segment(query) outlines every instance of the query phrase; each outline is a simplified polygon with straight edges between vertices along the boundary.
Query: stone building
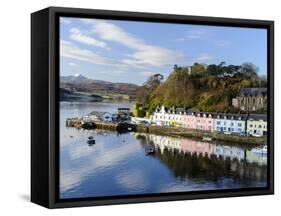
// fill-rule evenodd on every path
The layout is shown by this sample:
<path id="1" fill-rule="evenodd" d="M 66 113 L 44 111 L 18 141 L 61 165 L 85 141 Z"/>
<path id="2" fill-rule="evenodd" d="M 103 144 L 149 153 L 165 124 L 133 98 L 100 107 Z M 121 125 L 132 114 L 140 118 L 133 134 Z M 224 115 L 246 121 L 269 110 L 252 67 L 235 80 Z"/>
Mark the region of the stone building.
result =
<path id="1" fill-rule="evenodd" d="M 233 107 L 240 109 L 238 110 L 247 111 L 254 111 L 262 109 L 265 109 L 266 111 L 267 105 L 267 88 L 241 88 L 240 92 L 238 93 L 237 97 L 232 99 L 232 103 Z"/>

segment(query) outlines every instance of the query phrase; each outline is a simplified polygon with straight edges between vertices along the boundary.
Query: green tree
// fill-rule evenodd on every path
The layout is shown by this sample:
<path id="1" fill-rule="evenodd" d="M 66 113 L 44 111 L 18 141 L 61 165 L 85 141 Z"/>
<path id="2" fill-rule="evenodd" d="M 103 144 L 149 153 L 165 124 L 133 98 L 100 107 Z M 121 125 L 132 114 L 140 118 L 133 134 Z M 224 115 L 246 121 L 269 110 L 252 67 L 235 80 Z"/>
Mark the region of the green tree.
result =
<path id="1" fill-rule="evenodd" d="M 211 64 L 209 65 L 208 65 L 206 69 L 206 73 L 209 75 L 216 76 L 218 75 L 218 68 L 216 64 Z"/>
<path id="2" fill-rule="evenodd" d="M 203 74 L 206 70 L 204 65 L 202 64 L 196 63 L 195 62 L 191 68 L 191 74 L 195 75 L 199 75 Z"/>

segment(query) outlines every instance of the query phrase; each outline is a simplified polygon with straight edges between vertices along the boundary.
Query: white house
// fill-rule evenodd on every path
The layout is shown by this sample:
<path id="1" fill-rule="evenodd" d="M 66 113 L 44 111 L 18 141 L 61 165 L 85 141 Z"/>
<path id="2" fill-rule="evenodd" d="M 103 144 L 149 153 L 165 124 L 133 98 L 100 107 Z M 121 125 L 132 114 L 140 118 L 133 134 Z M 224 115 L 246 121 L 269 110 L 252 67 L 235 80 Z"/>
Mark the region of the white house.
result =
<path id="1" fill-rule="evenodd" d="M 249 116 L 247 122 L 247 134 L 250 135 L 256 134 L 259 135 L 267 135 L 267 115 L 263 114 L 249 114 Z"/>
<path id="2" fill-rule="evenodd" d="M 183 122 L 183 117 L 185 113 L 183 108 L 173 108 L 169 109 L 162 106 L 161 108 L 157 108 L 152 114 L 150 117 L 152 123 L 153 123 L 160 126 L 182 126 Z"/>
<path id="3" fill-rule="evenodd" d="M 85 116 L 84 119 L 86 121 L 100 121 L 111 122 L 113 117 L 113 115 L 111 113 L 105 112 L 92 111 L 92 112 Z"/>
<path id="4" fill-rule="evenodd" d="M 157 108 L 152 114 L 150 117 L 152 123 L 153 123 L 160 126 L 169 126 L 170 124 L 171 118 L 170 114 L 171 114 L 163 105 L 161 108 Z"/>
<path id="5" fill-rule="evenodd" d="M 214 130 L 217 131 L 222 132 L 241 133 L 245 133 L 246 131 L 246 125 L 247 115 L 245 114 L 214 114 Z"/>

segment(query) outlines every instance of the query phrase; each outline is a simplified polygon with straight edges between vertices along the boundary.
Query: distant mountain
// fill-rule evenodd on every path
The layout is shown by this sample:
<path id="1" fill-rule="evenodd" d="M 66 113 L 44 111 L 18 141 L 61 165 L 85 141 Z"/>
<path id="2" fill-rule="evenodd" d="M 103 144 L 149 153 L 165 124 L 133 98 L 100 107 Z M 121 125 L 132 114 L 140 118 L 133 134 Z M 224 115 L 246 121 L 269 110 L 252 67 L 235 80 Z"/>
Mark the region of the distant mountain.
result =
<path id="1" fill-rule="evenodd" d="M 137 90 L 139 89 L 139 86 L 135 84 L 127 83 L 117 83 L 99 80 L 89 79 L 84 76 L 80 74 L 76 74 L 76 75 L 65 76 L 61 76 L 60 79 L 60 88 L 62 89 L 69 90 L 74 93 L 75 92 L 80 92 L 86 93 L 92 95 L 98 95 L 104 98 L 113 99 L 132 99 L 136 97 Z"/>
<path id="2" fill-rule="evenodd" d="M 88 79 L 84 76 L 80 74 L 74 74 L 76 75 L 62 76 L 60 77 L 61 81 L 66 82 L 72 83 L 76 82 L 80 82 Z"/>

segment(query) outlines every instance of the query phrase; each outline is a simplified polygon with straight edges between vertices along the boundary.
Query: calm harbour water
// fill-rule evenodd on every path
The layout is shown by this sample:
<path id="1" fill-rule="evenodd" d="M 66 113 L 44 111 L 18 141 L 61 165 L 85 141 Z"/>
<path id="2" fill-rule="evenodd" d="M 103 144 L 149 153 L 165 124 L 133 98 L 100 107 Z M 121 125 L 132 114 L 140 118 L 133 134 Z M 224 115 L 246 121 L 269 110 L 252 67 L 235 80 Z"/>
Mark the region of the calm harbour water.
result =
<path id="1" fill-rule="evenodd" d="M 253 153 L 250 149 L 235 145 L 218 143 L 210 143 L 184 138 L 179 138 L 149 134 L 129 133 L 119 135 L 115 132 L 96 130 L 81 130 L 65 127 L 65 118 L 82 116 L 94 110 L 115 113 L 118 107 L 132 107 L 130 102 L 99 102 L 95 103 L 79 102 L 61 102 L 60 107 L 60 198 L 79 198 L 122 195 L 148 194 L 155 193 L 223 189 L 257 187 L 265 187 L 267 183 L 267 156 Z M 156 155 L 146 156 L 146 149 L 153 146 L 158 148 Z M 87 138 L 92 135 L 96 138 L 96 144 L 91 146 L 87 145 Z"/>

